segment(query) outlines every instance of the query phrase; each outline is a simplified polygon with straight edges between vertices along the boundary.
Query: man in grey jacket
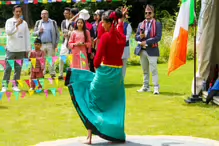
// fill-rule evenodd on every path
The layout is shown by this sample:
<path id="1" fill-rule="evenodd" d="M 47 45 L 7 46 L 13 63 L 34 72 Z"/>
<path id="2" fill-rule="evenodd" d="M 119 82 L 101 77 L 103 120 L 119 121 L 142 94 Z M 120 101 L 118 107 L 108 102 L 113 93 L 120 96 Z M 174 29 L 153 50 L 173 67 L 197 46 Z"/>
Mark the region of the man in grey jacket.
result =
<path id="1" fill-rule="evenodd" d="M 41 17 L 42 19 L 37 21 L 34 28 L 34 35 L 40 37 L 40 38 L 42 42 L 42 50 L 45 51 L 46 55 L 46 56 L 51 57 L 55 56 L 55 54 L 59 41 L 60 36 L 58 28 L 56 21 L 49 18 L 49 14 L 47 10 L 43 10 L 41 13 Z M 52 78 L 56 77 L 55 67 L 53 63 L 52 67 L 50 64 L 49 67 L 49 71 Z M 44 70 L 44 76 L 46 73 L 46 67 Z"/>

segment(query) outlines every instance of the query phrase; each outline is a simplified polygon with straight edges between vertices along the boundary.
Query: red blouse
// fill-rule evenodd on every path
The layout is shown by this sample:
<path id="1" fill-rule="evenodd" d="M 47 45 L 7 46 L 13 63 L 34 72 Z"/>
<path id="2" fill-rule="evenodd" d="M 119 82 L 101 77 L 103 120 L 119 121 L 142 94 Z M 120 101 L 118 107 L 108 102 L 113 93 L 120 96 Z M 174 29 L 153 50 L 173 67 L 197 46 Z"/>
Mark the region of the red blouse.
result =
<path id="1" fill-rule="evenodd" d="M 126 42 L 126 38 L 124 34 L 123 23 L 119 23 L 121 24 L 118 24 L 117 29 L 113 28 L 108 32 L 106 32 L 102 35 L 100 39 L 100 44 L 99 42 L 97 52 L 94 59 L 94 64 L 95 68 L 98 68 L 100 65 L 102 63 L 106 65 L 121 66 L 123 65 L 122 58 L 123 53 Z"/>
<path id="2" fill-rule="evenodd" d="M 98 23 L 98 28 L 97 33 L 98 31 L 97 36 L 98 34 L 97 38 L 100 39 L 102 35 L 106 32 L 102 25 L 102 21 L 100 21 L 99 25 Z"/>

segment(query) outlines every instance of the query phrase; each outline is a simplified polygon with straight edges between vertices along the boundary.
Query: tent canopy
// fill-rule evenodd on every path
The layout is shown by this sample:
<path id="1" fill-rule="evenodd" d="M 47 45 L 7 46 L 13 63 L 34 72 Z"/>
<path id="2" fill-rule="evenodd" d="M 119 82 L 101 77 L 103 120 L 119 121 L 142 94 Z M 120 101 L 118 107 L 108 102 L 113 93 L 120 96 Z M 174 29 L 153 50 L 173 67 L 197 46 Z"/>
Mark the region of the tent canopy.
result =
<path id="1" fill-rule="evenodd" d="M 219 16 L 219 0 L 202 0 L 201 10 L 199 18 L 198 30 L 197 41 L 198 62 L 198 70 L 196 75 L 197 83 L 196 90 L 198 94 L 201 90 L 203 81 L 207 81 L 209 77 L 211 68 L 216 66 L 216 64 L 219 64 L 219 29 L 216 29 L 219 24 L 219 19 L 217 19 Z M 193 88 L 192 92 L 194 93 L 194 89 Z"/>

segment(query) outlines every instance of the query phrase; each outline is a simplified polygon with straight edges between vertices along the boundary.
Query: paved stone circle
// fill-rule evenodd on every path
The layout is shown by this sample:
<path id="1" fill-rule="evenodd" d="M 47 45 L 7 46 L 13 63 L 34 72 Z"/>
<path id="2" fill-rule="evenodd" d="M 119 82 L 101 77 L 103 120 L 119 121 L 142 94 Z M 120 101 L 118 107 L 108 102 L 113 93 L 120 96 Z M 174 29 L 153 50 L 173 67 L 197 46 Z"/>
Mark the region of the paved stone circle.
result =
<path id="1" fill-rule="evenodd" d="M 219 146 L 219 141 L 201 138 L 192 137 L 186 136 L 127 136 L 126 143 L 122 144 L 113 144 L 108 141 L 102 139 L 96 136 L 93 136 L 92 143 L 92 145 L 97 146 L 106 146 L 110 145 L 117 146 Z M 78 137 L 74 138 L 59 140 L 48 142 L 42 142 L 36 145 L 37 146 L 87 146 L 87 145 L 83 143 L 86 141 L 86 137 Z"/>

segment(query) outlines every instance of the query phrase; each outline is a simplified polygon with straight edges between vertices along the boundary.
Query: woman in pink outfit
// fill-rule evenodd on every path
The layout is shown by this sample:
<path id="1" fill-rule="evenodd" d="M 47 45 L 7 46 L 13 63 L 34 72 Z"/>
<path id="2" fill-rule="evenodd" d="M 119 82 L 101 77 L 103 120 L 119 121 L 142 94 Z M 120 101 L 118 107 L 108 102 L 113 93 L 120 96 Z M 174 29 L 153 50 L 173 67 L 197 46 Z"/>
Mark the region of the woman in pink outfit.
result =
<path id="1" fill-rule="evenodd" d="M 85 21 L 84 20 L 79 18 L 76 22 L 75 30 L 72 33 L 70 37 L 69 44 L 68 42 L 68 47 L 72 49 L 73 61 L 71 65 L 71 68 L 75 68 L 89 70 L 88 59 L 87 57 L 88 49 L 89 48 L 91 47 L 91 38 L 89 30 L 86 29 Z"/>

